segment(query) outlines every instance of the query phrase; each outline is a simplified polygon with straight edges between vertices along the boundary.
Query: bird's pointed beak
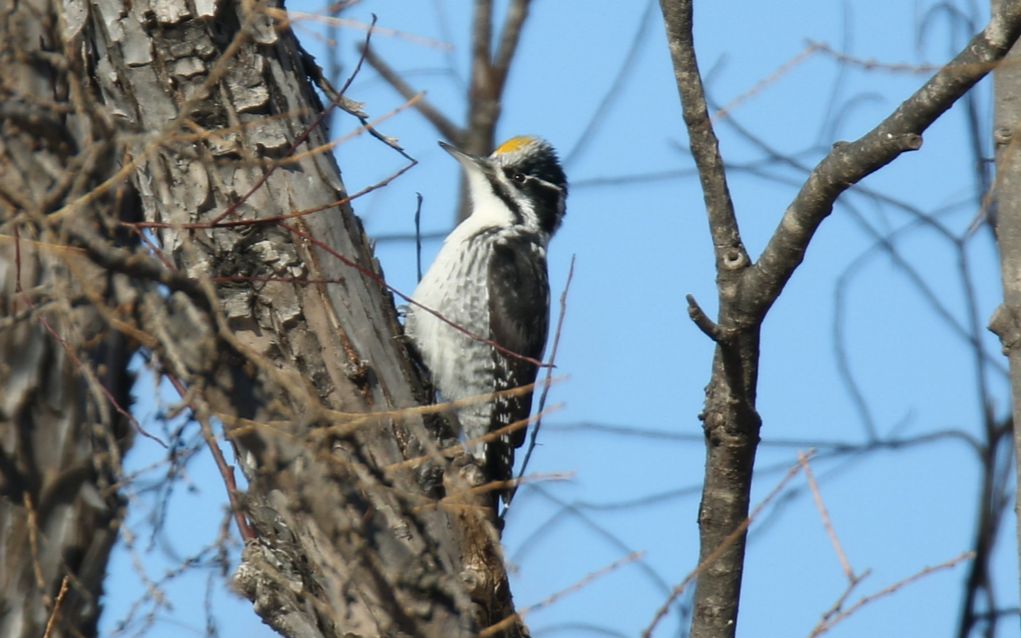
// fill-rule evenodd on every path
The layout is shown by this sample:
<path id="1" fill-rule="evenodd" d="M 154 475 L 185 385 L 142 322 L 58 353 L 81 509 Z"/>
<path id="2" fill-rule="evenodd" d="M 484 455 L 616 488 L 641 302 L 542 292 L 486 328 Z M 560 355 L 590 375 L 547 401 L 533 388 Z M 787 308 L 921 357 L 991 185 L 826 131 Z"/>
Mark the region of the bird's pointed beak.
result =
<path id="1" fill-rule="evenodd" d="M 484 167 L 489 163 L 484 159 L 466 153 L 440 140 L 437 144 L 452 156 L 469 172 L 483 172 Z"/>

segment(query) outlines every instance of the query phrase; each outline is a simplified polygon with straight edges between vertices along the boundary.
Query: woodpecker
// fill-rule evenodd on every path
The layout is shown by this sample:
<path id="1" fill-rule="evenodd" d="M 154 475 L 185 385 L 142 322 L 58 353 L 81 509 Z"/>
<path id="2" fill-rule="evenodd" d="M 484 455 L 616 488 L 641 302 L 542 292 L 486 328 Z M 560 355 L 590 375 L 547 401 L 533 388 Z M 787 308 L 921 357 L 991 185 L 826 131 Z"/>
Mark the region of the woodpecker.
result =
<path id="1" fill-rule="evenodd" d="M 546 255 L 548 243 L 561 224 L 566 211 L 567 181 L 552 145 L 535 136 L 517 136 L 503 143 L 488 157 L 472 156 L 440 141 L 440 146 L 454 157 L 465 170 L 471 201 L 471 214 L 448 235 L 436 259 L 418 285 L 407 313 L 406 332 L 431 374 L 434 386 L 443 400 L 454 401 L 534 383 L 547 338 L 550 310 L 550 295 Z M 532 393 L 480 402 L 457 411 L 463 437 L 469 441 L 529 416 L 532 404 Z M 492 482 L 512 479 L 514 450 L 524 442 L 525 427 L 490 442 L 469 444 L 468 450 Z"/>

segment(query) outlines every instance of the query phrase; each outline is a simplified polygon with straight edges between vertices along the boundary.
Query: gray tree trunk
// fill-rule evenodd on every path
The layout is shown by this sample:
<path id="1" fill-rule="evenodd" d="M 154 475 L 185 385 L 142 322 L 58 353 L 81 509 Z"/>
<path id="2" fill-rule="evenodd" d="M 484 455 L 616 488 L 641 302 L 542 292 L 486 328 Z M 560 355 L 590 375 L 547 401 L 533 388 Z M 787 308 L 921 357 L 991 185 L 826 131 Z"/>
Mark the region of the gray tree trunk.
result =
<path id="1" fill-rule="evenodd" d="M 218 423 L 240 454 L 251 489 L 238 494 L 226 461 L 220 466 L 247 548 L 235 581 L 265 622 L 286 636 L 467 636 L 504 619 L 491 635 L 526 635 L 526 629 L 515 619 L 500 547 L 476 469 L 464 456 L 439 451 L 453 440 L 443 420 L 425 420 L 414 408 L 427 401 L 402 341 L 391 298 L 328 148 L 329 132 L 317 117 L 322 108 L 307 78 L 315 72 L 272 3 L 71 0 L 39 9 L 39 16 L 65 27 L 57 51 L 68 54 L 68 108 L 110 126 L 103 157 L 115 158 L 122 171 L 105 173 L 114 188 L 130 182 L 137 190 L 142 225 L 127 226 L 145 239 L 152 228 L 158 241 L 150 251 L 111 242 L 106 228 L 124 230 L 110 215 L 94 220 L 84 215 L 95 198 L 75 199 L 49 216 L 44 225 L 73 243 L 90 262 L 129 281 L 131 293 L 116 300 L 129 306 L 110 322 L 136 337 L 183 393 L 184 400 L 210 440 Z M 53 85 L 34 87 L 36 98 L 60 92 Z"/>
<path id="2" fill-rule="evenodd" d="M 61 61 L 65 48 L 57 23 L 40 18 L 55 15 L 46 0 L 30 0 L 7 5 L 0 20 L 0 62 L 4 79 L 0 93 L 0 307 L 0 637 L 39 638 L 52 620 L 49 636 L 95 636 L 107 561 L 123 517 L 124 505 L 115 486 L 121 479 L 121 460 L 131 440 L 131 429 L 116 407 L 129 408 L 131 380 L 126 369 L 132 350 L 123 335 L 107 326 L 91 303 L 113 306 L 113 290 L 124 278 L 96 271 L 69 250 L 55 246 L 63 241 L 47 228 L 44 216 L 96 185 L 95 175 L 111 170 L 110 162 L 87 148 L 97 133 L 90 119 L 65 109 L 69 87 Z M 131 194 L 124 189 L 101 196 L 80 211 L 82 218 L 102 213 L 115 220 Z"/>
<path id="3" fill-rule="evenodd" d="M 753 260 L 743 244 L 723 160 L 708 111 L 695 53 L 693 0 L 660 0 L 689 142 L 699 173 L 715 252 L 719 309 L 714 323 L 689 296 L 689 313 L 698 327 L 717 343 L 702 419 L 707 453 L 705 480 L 699 514 L 700 552 L 691 634 L 695 638 L 730 638 L 736 635 L 751 485 L 761 423 L 755 408 L 761 326 L 765 316 L 803 260 L 812 237 L 844 191 L 904 153 L 921 149 L 923 132 L 1003 58 L 1021 34 L 1021 1 L 1005 0 L 994 11 L 989 23 L 965 48 L 877 126 L 857 140 L 837 143 L 814 169 L 784 213 L 782 219 L 759 257 Z M 1021 285 L 1021 258 L 1015 276 Z"/>
<path id="4" fill-rule="evenodd" d="M 1015 46 L 994 73 L 994 139 L 996 147 L 996 176 L 989 214 L 994 215 L 996 235 L 1001 257 L 1001 269 L 1005 300 L 990 320 L 990 329 L 998 335 L 1009 361 L 1012 397 L 1015 467 L 1018 473 L 1015 500 L 1016 525 L 1018 545 L 1021 549 L 1021 461 L 1021 430 L 1016 426 L 1021 420 L 1021 130 L 1021 48 Z M 1021 555 L 1019 555 L 1019 579 L 1021 583 Z M 994 0 L 993 10 L 1002 2 Z"/>

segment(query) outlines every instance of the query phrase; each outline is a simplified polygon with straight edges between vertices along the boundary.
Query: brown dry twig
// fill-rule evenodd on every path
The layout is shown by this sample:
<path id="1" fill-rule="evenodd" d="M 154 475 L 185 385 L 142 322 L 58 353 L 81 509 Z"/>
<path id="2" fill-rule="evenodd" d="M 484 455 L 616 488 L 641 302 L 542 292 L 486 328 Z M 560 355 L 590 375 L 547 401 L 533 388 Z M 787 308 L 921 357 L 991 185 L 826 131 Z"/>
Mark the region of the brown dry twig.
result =
<path id="1" fill-rule="evenodd" d="M 359 73 L 364 61 L 364 55 L 358 61 L 351 75 L 336 96 L 331 96 L 329 106 L 319 112 L 316 116 L 294 140 L 284 154 L 285 158 L 294 155 L 299 147 L 307 141 L 312 133 L 332 114 L 333 110 L 341 106 L 341 102 L 347 89 Z M 236 213 L 237 209 L 250 198 L 258 190 L 264 186 L 274 172 L 278 165 L 274 165 L 262 173 L 248 191 L 229 206 L 213 220 L 213 225 Z M 371 26 L 366 33 L 366 45 L 371 41 L 372 29 L 375 25 L 377 17 L 373 14 Z"/>
<path id="2" fill-rule="evenodd" d="M 421 99 L 416 104 L 415 108 L 445 139 L 456 146 L 461 146 L 464 136 L 464 131 L 448 118 L 435 106 L 429 100 Z M 364 56 L 369 65 L 395 90 L 406 100 L 415 95 L 421 94 L 402 78 L 400 74 L 390 66 L 370 47 L 365 46 L 360 49 L 360 53 Z"/>
<path id="3" fill-rule="evenodd" d="M 844 574 L 853 583 L 858 579 L 853 570 L 833 526 L 827 509 L 822 497 L 819 487 L 809 463 L 808 457 L 804 454 L 799 452 L 798 461 L 801 466 L 826 533 L 829 538 L 840 563 Z"/>
<path id="4" fill-rule="evenodd" d="M 823 49 L 814 42 L 809 42 L 804 49 L 782 64 L 768 76 L 755 83 L 751 88 L 739 95 L 723 106 L 716 110 L 712 118 L 717 121 L 727 118 L 731 112 L 775 83 Z"/>
<path id="5" fill-rule="evenodd" d="M 43 638 L 50 638 L 55 627 L 65 597 L 69 588 L 69 575 L 65 575 L 62 579 L 60 588 L 54 603 L 44 631 Z"/>
<path id="6" fill-rule="evenodd" d="M 550 367 L 546 363 L 510 350 L 493 340 L 474 333 L 447 318 L 441 313 L 420 303 L 391 285 L 375 272 L 370 269 L 360 265 L 336 251 L 336 250 L 319 239 L 291 225 L 280 223 L 281 227 L 311 243 L 342 263 L 356 270 L 364 276 L 372 280 L 407 303 L 421 309 L 434 316 L 447 325 L 476 341 L 487 344 L 505 356 L 528 362 L 540 368 Z"/>
<path id="7" fill-rule="evenodd" d="M 808 39 L 807 46 L 815 52 L 820 52 L 844 64 L 855 66 L 867 71 L 882 71 L 892 73 L 920 75 L 927 75 L 938 71 L 941 66 L 928 64 L 892 63 L 882 62 L 872 58 L 865 59 L 852 56 L 834 49 L 828 44 Z"/>
<path id="8" fill-rule="evenodd" d="M 174 223 L 168 222 L 121 222 L 124 226 L 137 229 L 156 228 L 170 228 L 176 230 L 187 230 L 221 228 L 229 228 L 275 224 L 284 221 L 300 218 L 330 210 L 344 205 L 388 185 L 416 166 L 417 162 L 413 161 L 381 180 L 363 188 L 354 193 L 330 202 L 312 207 L 290 212 L 286 214 L 251 219 L 229 220 L 214 222 Z"/>
<path id="9" fill-rule="evenodd" d="M 265 10 L 266 14 L 274 18 L 281 27 L 291 27 L 300 22 L 313 22 L 371 33 L 377 37 L 387 37 L 412 43 L 419 46 L 446 51 L 454 48 L 450 43 L 425 36 L 376 25 L 374 21 L 368 24 L 363 21 L 270 7 Z"/>
<path id="10" fill-rule="evenodd" d="M 466 440 L 464 443 L 459 443 L 439 450 L 441 456 L 450 458 L 461 454 L 473 444 L 486 443 L 497 440 L 504 436 L 527 427 L 531 423 L 536 421 L 546 415 L 559 411 L 561 406 L 555 405 L 546 410 L 491 431 L 481 436 Z M 385 469 L 392 470 L 404 469 L 416 466 L 432 458 L 432 455 L 414 457 L 389 466 Z"/>
<path id="11" fill-rule="evenodd" d="M 523 620 L 527 614 L 540 610 L 553 604 L 565 596 L 579 591 L 599 578 L 612 572 L 628 564 L 642 559 L 644 552 L 636 551 L 623 558 L 618 560 L 603 568 L 587 575 L 572 585 L 553 594 L 547 598 L 503 619 L 497 623 L 482 630 L 479 634 L 480 638 L 497 635 L 517 621 Z"/>
<path id="12" fill-rule="evenodd" d="M 23 494 L 23 504 L 26 510 L 28 527 L 29 545 L 32 560 L 33 572 L 36 581 L 36 585 L 40 591 L 44 591 L 46 587 L 39 556 L 39 536 L 38 517 L 31 496 L 27 490 Z"/>
<path id="13" fill-rule="evenodd" d="M 800 462 L 790 467 L 785 475 L 773 489 L 756 507 L 745 520 L 724 539 L 722 543 L 706 556 L 704 560 L 672 590 L 668 598 L 658 610 L 650 624 L 642 633 L 642 638 L 650 638 L 659 622 L 665 617 L 674 601 L 684 592 L 688 585 L 692 582 L 711 565 L 718 560 L 720 556 L 743 536 L 750 525 L 762 512 L 785 488 L 790 481 L 795 477 L 802 467 Z M 811 457 L 814 453 L 808 452 L 806 459 Z"/>
<path id="14" fill-rule="evenodd" d="M 864 596 L 846 610 L 839 613 L 829 619 L 824 618 L 812 631 L 808 638 L 815 638 L 827 632 L 836 625 L 860 610 L 867 605 L 879 599 L 886 597 L 915 582 L 935 573 L 952 568 L 964 561 L 974 559 L 975 552 L 969 551 L 961 554 L 954 558 L 934 566 L 928 566 L 908 577 L 894 583 L 876 593 Z"/>

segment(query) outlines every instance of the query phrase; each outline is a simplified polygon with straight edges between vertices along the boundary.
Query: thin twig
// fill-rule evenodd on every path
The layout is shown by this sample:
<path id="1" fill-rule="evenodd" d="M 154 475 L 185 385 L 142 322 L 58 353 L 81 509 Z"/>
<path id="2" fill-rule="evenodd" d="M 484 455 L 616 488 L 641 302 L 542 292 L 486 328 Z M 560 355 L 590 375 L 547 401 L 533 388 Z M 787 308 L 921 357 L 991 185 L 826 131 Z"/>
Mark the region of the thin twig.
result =
<path id="1" fill-rule="evenodd" d="M 816 638 L 827 632 L 835 626 L 855 613 L 865 606 L 877 600 L 888 596 L 913 583 L 934 573 L 952 568 L 964 561 L 974 559 L 974 552 L 970 551 L 963 553 L 956 557 L 938 565 L 925 567 L 920 571 L 877 592 L 863 597 L 846 610 L 838 614 L 831 619 L 821 621 L 812 631 L 809 638 Z"/>
<path id="2" fill-rule="evenodd" d="M 940 66 L 928 64 L 892 63 L 882 62 L 872 58 L 858 58 L 836 50 L 826 43 L 812 40 L 808 40 L 806 45 L 814 51 L 823 53 L 844 64 L 858 67 L 866 71 L 881 71 L 898 74 L 926 75 L 938 71 Z"/>
<path id="3" fill-rule="evenodd" d="M 65 574 L 61 581 L 61 585 L 55 600 L 44 631 L 43 638 L 50 638 L 55 627 L 62 604 L 69 588 L 69 575 Z"/>
<path id="4" fill-rule="evenodd" d="M 32 560 L 33 574 L 35 578 L 37 588 L 41 591 L 45 590 L 46 584 L 42 572 L 39 549 L 39 534 L 38 517 L 31 496 L 27 490 L 23 494 L 23 504 L 26 510 L 26 519 L 28 531 L 30 555 Z"/>
<path id="5" fill-rule="evenodd" d="M 634 554 L 637 550 L 630 546 L 620 537 L 579 509 L 576 504 L 567 502 L 551 493 L 541 485 L 535 485 L 530 492 L 548 500 L 559 508 L 553 515 L 540 522 L 532 533 L 521 540 L 518 548 L 509 560 L 513 563 L 521 563 L 529 550 L 535 548 L 545 539 L 550 539 L 553 527 L 566 515 L 575 518 L 580 525 L 621 553 Z M 640 559 L 637 564 L 638 568 L 655 588 L 665 596 L 671 591 L 671 586 L 646 559 Z"/>
<path id="6" fill-rule="evenodd" d="M 462 146 L 464 135 L 463 130 L 447 117 L 428 100 L 422 99 L 416 103 L 415 109 L 448 141 L 455 146 Z M 366 61 L 380 76 L 384 80 L 406 100 L 420 92 L 416 90 L 402 78 L 398 72 L 391 67 L 370 47 L 364 46 L 359 49 Z"/>
<path id="7" fill-rule="evenodd" d="M 439 502 L 431 502 L 427 507 L 444 507 L 451 504 L 458 505 L 464 495 L 473 495 L 499 493 L 525 483 L 543 483 L 569 481 L 575 479 L 575 474 L 571 472 L 557 472 L 555 473 L 541 473 L 505 480 L 493 480 L 480 485 L 458 490 L 447 490 L 445 495 Z M 479 512 L 487 514 L 491 511 L 490 505 L 473 505 Z M 420 511 L 427 508 L 420 507 L 415 509 Z"/>
<path id="8" fill-rule="evenodd" d="M 238 528 L 239 534 L 244 541 L 254 540 L 257 536 L 253 528 L 249 523 L 241 505 L 233 467 L 227 463 L 206 416 L 201 415 L 195 406 L 190 406 L 199 423 L 203 438 L 214 460 L 223 481 L 233 516 Z M 173 375 L 167 374 L 168 378 L 181 398 L 186 398 L 186 390 L 183 383 Z"/>
<path id="9" fill-rule="evenodd" d="M 731 112 L 773 84 L 809 59 L 821 49 L 816 45 L 810 42 L 803 50 L 782 64 L 768 76 L 757 82 L 749 89 L 718 109 L 713 115 L 713 119 L 717 121 L 727 118 Z"/>
<path id="10" fill-rule="evenodd" d="M 422 253 L 421 230 L 421 214 L 423 199 L 422 193 L 416 193 L 416 197 L 417 203 L 414 218 L 416 251 L 416 265 L 417 281 L 421 281 L 423 275 L 422 270 Z"/>
<path id="11" fill-rule="evenodd" d="M 132 414 L 124 408 L 110 390 L 98 379 L 92 373 L 91 369 L 86 366 L 77 355 L 66 340 L 57 332 L 42 315 L 38 319 L 41 324 L 62 347 L 73 364 L 86 379 L 94 383 L 99 390 L 118 414 L 131 424 L 132 428 L 144 437 L 155 442 L 165 449 L 169 446 L 157 436 L 146 431 Z"/>
<path id="12" fill-rule="evenodd" d="M 409 304 L 414 306 L 432 315 L 459 332 L 478 342 L 487 344 L 505 356 L 524 361 L 541 368 L 549 367 L 547 363 L 512 351 L 493 340 L 474 333 L 466 328 L 447 318 L 440 312 L 418 302 L 408 295 L 402 292 L 385 281 L 378 273 L 358 264 L 319 239 L 292 225 L 280 223 L 279 226 L 306 240 L 342 263 L 352 268 Z"/>
<path id="13" fill-rule="evenodd" d="M 816 507 L 819 513 L 825 530 L 830 540 L 845 575 L 849 581 L 854 582 L 856 577 L 844 550 L 833 526 L 817 482 L 809 463 L 807 456 L 799 452 L 798 459 L 804 473 Z"/>
<path id="14" fill-rule="evenodd" d="M 758 517 L 768 504 L 774 500 L 801 469 L 800 462 L 789 468 L 788 472 L 766 497 L 762 500 L 742 523 L 724 538 L 722 542 L 699 563 L 696 568 L 681 581 L 671 592 L 668 598 L 657 611 L 649 626 L 642 633 L 642 638 L 650 638 L 658 623 L 665 617 L 674 601 L 683 593 L 689 584 L 714 563 L 736 542 L 741 538 L 754 520 Z M 807 459 L 814 455 L 810 452 Z"/>
<path id="15" fill-rule="evenodd" d="M 572 164 L 583 152 L 593 139 L 598 128 L 607 121 L 606 114 L 617 99 L 625 94 L 623 88 L 626 81 L 636 77 L 635 71 L 638 55 L 644 45 L 651 40 L 646 36 L 652 21 L 653 11 L 655 4 L 655 0 L 647 0 L 646 5 L 627 51 L 619 64 L 616 75 L 605 90 L 599 103 L 588 120 L 585 127 L 574 145 L 564 156 L 563 162 L 565 166 Z"/>
<path id="16" fill-rule="evenodd" d="M 562 406 L 554 405 L 547 410 L 541 411 L 534 416 L 530 416 L 508 424 L 479 436 L 452 445 L 438 451 L 441 457 L 452 458 L 461 454 L 475 445 L 499 440 L 512 433 L 527 427 L 531 423 L 546 415 L 559 411 Z M 435 455 L 427 454 L 416 457 L 413 457 L 390 465 L 385 468 L 389 471 L 411 468 L 427 461 L 435 459 Z"/>
<path id="17" fill-rule="evenodd" d="M 818 227 L 831 211 L 836 200 L 844 191 L 906 152 L 921 148 L 922 133 L 993 68 L 1004 57 L 1021 33 L 1021 2 L 1005 2 L 998 5 L 985 29 L 974 37 L 962 51 L 875 128 L 855 142 L 837 144 L 812 172 L 796 197 L 787 208 L 777 231 L 770 239 L 754 267 L 745 273 L 745 285 L 756 292 L 752 313 L 764 313 L 775 300 L 802 261 L 806 249 Z"/>
<path id="18" fill-rule="evenodd" d="M 13 227 L 13 234 L 15 250 L 15 294 L 19 296 L 23 289 L 21 280 L 22 274 L 21 245 L 20 232 L 19 227 L 16 223 Z"/>
<path id="19" fill-rule="evenodd" d="M 591 573 L 570 586 L 553 594 L 546 599 L 508 616 L 497 623 L 482 630 L 479 634 L 480 638 L 496 635 L 509 627 L 515 622 L 522 620 L 528 614 L 540 610 L 553 604 L 565 596 L 579 591 L 601 577 L 615 571 L 623 566 L 641 559 L 645 552 L 637 551 L 623 558 L 622 558 L 599 570 Z"/>
<path id="20" fill-rule="evenodd" d="M 371 33 L 376 37 L 388 37 L 412 43 L 418 46 L 445 51 L 453 50 L 453 46 L 448 42 L 391 28 L 377 26 L 374 15 L 370 24 L 364 21 L 291 10 L 285 10 L 273 7 L 267 7 L 265 13 L 276 20 L 278 27 L 289 26 L 296 22 L 303 21 L 312 21 L 334 27 L 341 27 Z M 330 10 L 337 10 L 334 6 Z M 350 7 L 341 7 L 345 9 Z"/>
<path id="21" fill-rule="evenodd" d="M 357 199 L 388 185 L 416 166 L 418 161 L 413 161 L 381 180 L 363 188 L 357 192 L 320 205 L 275 216 L 244 219 L 207 222 L 180 223 L 147 221 L 141 222 L 119 222 L 124 226 L 137 229 L 168 228 L 178 231 L 217 228 L 230 228 L 245 227 L 272 224 L 304 217 L 343 206 Z"/>

